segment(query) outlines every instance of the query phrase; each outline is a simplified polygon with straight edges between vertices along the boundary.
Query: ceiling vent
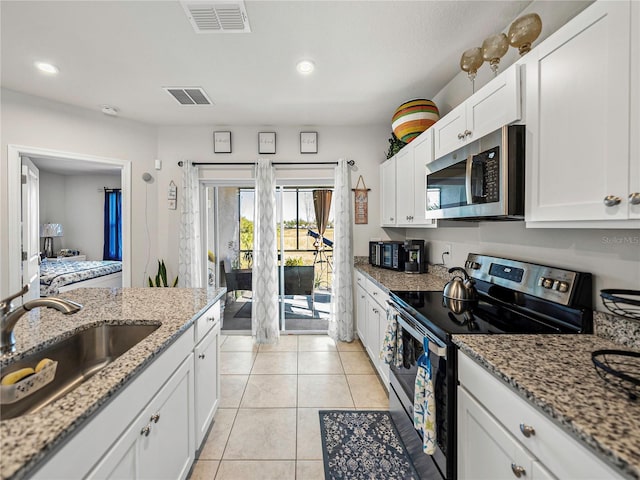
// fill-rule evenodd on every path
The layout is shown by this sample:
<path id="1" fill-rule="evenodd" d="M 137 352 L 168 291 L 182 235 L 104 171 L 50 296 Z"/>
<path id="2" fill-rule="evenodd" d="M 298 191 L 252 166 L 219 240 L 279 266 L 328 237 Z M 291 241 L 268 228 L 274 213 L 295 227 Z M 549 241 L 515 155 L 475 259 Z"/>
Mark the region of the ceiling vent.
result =
<path id="1" fill-rule="evenodd" d="M 193 0 L 181 2 L 186 14 L 196 33 L 249 33 L 251 31 L 244 3 L 242 0 L 218 1 Z"/>
<path id="2" fill-rule="evenodd" d="M 212 103 L 202 88 L 198 87 L 162 87 L 182 105 L 211 105 Z"/>

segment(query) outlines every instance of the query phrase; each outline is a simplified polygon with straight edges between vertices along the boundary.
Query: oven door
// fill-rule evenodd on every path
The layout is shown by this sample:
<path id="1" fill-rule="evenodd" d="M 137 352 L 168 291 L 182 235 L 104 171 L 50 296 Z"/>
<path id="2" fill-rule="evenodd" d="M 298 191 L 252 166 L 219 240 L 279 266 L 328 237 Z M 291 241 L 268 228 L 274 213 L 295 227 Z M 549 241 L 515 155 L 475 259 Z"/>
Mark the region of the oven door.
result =
<path id="1" fill-rule="evenodd" d="M 450 415 L 449 383 L 447 375 L 447 347 L 437 340 L 419 324 L 399 310 L 398 320 L 402 330 L 402 338 L 404 350 L 403 364 L 399 367 L 391 366 L 390 384 L 392 389 L 390 393 L 390 409 L 402 436 L 403 440 L 423 478 L 438 478 L 431 476 L 424 476 L 420 470 L 430 467 L 432 471 L 438 471 L 440 478 L 453 478 L 447 475 L 447 457 L 450 441 L 448 433 L 450 428 L 448 419 Z M 422 452 L 422 435 L 413 426 L 413 408 L 417 370 L 417 360 L 423 352 L 423 340 L 425 336 L 430 339 L 429 344 L 433 386 L 436 405 L 436 431 L 437 447 L 434 455 L 428 456 Z M 434 463 L 438 470 L 433 468 Z"/>

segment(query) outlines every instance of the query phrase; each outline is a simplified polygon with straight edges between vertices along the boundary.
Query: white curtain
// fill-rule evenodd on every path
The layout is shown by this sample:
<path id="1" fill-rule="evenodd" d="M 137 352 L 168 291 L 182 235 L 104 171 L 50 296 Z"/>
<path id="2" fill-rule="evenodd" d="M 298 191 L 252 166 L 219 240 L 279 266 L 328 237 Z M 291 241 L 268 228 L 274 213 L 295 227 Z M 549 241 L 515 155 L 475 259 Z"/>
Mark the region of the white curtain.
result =
<path id="1" fill-rule="evenodd" d="M 334 218 L 333 275 L 331 309 L 331 316 L 329 324 L 329 335 L 335 340 L 350 342 L 354 339 L 353 306 L 352 290 L 353 286 L 352 277 L 353 271 L 352 232 L 351 195 L 351 184 L 349 167 L 346 160 L 340 159 L 335 170 L 334 205 Z"/>
<path id="2" fill-rule="evenodd" d="M 254 234 L 252 280 L 252 333 L 255 338 L 256 343 L 277 343 L 279 335 L 278 282 L 277 269 L 276 191 L 275 174 L 270 160 L 258 160 L 256 167 L 255 184 Z"/>
<path id="3" fill-rule="evenodd" d="M 179 287 L 199 288 L 203 287 L 201 270 L 204 259 L 201 250 L 201 242 L 199 189 L 198 170 L 191 162 L 186 162 L 183 172 L 180 206 L 181 215 L 179 237 L 179 254 L 178 258 L 179 268 Z"/>

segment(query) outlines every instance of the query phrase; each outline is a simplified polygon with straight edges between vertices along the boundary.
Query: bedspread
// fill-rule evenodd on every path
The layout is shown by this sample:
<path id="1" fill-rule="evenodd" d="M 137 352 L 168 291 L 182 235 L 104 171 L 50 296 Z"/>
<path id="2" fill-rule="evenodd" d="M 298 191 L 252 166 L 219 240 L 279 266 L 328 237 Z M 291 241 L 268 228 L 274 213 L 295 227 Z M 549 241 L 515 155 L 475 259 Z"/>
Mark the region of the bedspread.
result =
<path id="1" fill-rule="evenodd" d="M 49 296 L 59 293 L 59 288 L 68 285 L 103 276 L 118 272 L 122 270 L 122 261 L 45 261 L 40 266 L 40 296 Z"/>

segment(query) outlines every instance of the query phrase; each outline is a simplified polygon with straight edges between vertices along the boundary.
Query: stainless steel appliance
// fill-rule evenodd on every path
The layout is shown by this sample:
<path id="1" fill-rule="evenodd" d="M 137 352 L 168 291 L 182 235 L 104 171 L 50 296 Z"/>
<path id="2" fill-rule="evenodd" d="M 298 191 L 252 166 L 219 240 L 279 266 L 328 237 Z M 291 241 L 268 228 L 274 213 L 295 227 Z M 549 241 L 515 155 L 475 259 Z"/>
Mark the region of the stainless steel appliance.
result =
<path id="1" fill-rule="evenodd" d="M 426 165 L 427 199 L 426 218 L 443 219 L 508 219 L 523 220 L 524 213 L 525 127 L 521 125 L 504 127 L 496 132 L 481 139 L 465 150 L 457 151 Z M 465 155 L 470 150 L 476 150 L 475 154 Z"/>
<path id="2" fill-rule="evenodd" d="M 400 271 L 404 271 L 405 265 L 406 253 L 404 245 L 404 241 L 379 241 L 377 242 L 370 242 L 369 247 L 370 254 L 369 261 L 371 265 L 392 270 Z"/>
<path id="3" fill-rule="evenodd" d="M 405 240 L 404 244 L 404 248 L 406 255 L 404 270 L 407 273 L 415 273 L 417 274 L 426 273 L 427 270 L 425 254 L 425 244 L 424 240 Z"/>
<path id="4" fill-rule="evenodd" d="M 462 314 L 453 313 L 445 304 L 442 291 L 391 291 L 390 307 L 396 310 L 401 328 L 405 354 L 401 368 L 392 365 L 390 375 L 390 411 L 417 469 L 424 479 L 456 479 L 456 389 L 457 379 L 456 348 L 450 339 L 453 334 L 499 334 L 592 333 L 592 280 L 590 274 L 485 255 L 469 254 L 465 266 L 469 276 L 474 279 L 478 297 L 475 306 Z M 413 405 L 416 368 L 415 361 L 422 352 L 423 337 L 428 337 L 436 406 L 436 427 L 437 449 L 433 457 L 422 454 L 420 434 L 413 428 Z"/>

